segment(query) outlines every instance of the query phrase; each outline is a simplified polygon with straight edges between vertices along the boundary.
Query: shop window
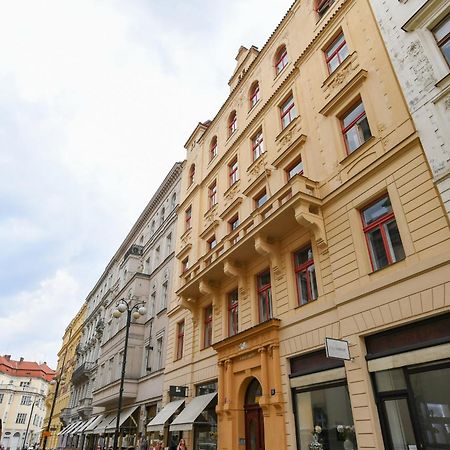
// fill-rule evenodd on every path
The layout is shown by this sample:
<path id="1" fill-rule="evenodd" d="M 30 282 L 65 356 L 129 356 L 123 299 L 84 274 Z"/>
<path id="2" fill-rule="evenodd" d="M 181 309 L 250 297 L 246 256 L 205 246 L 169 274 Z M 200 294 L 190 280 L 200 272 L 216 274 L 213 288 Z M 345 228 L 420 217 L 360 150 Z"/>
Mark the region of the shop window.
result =
<path id="1" fill-rule="evenodd" d="M 397 225 L 389 197 L 386 195 L 361 211 L 363 225 L 373 270 L 378 270 L 386 266 L 405 258 L 405 255 Z"/>
<path id="2" fill-rule="evenodd" d="M 296 252 L 294 256 L 298 303 L 300 305 L 304 305 L 312 301 L 317 299 L 318 295 L 314 261 L 312 249 L 310 245 Z"/>
<path id="3" fill-rule="evenodd" d="M 234 111 L 230 114 L 228 122 L 228 136 L 231 136 L 237 129 L 237 116 L 236 111 Z"/>
<path id="4" fill-rule="evenodd" d="M 210 305 L 203 309 L 204 315 L 203 313 L 204 318 L 203 337 L 203 348 L 211 347 L 212 343 L 212 326 L 213 310 L 212 305 Z"/>
<path id="5" fill-rule="evenodd" d="M 266 321 L 272 318 L 272 301 L 271 286 L 270 271 L 266 270 L 257 276 L 257 291 L 258 299 L 259 321 L 261 323 Z"/>
<path id="6" fill-rule="evenodd" d="M 176 356 L 177 361 L 183 357 L 184 337 L 185 324 L 184 320 L 182 321 L 177 323 L 177 335 Z"/>
<path id="7" fill-rule="evenodd" d="M 209 186 L 208 191 L 209 208 L 211 208 L 216 205 L 218 201 L 217 184 L 216 180 L 214 180 L 212 184 Z"/>
<path id="8" fill-rule="evenodd" d="M 295 175 L 299 174 L 303 174 L 303 163 L 301 159 L 297 160 L 286 169 L 286 171 L 288 179 L 292 179 Z"/>
<path id="9" fill-rule="evenodd" d="M 194 183 L 195 173 L 195 164 L 193 164 L 190 166 L 188 180 L 188 185 L 190 186 Z"/>
<path id="10" fill-rule="evenodd" d="M 342 32 L 325 51 L 325 56 L 328 68 L 330 74 L 342 63 L 349 53 L 347 44 L 344 37 Z"/>
<path id="11" fill-rule="evenodd" d="M 281 45 L 283 46 L 280 46 L 275 55 L 275 59 L 274 63 L 275 69 L 275 74 L 277 75 L 282 72 L 288 63 L 288 59 L 287 50 L 285 45 Z"/>
<path id="12" fill-rule="evenodd" d="M 252 151 L 253 161 L 254 161 L 260 157 L 264 152 L 263 136 L 262 129 L 260 129 L 255 135 L 252 139 Z"/>
<path id="13" fill-rule="evenodd" d="M 268 199 L 268 195 L 267 194 L 266 189 L 265 189 L 259 193 L 254 199 L 255 203 L 255 207 L 258 208 L 265 204 L 266 203 Z"/>
<path id="14" fill-rule="evenodd" d="M 232 336 L 238 333 L 238 290 L 236 289 L 228 294 L 228 336 Z"/>
<path id="15" fill-rule="evenodd" d="M 368 140 L 372 136 L 364 107 L 362 101 L 360 101 L 348 111 L 344 115 L 341 119 L 342 132 L 345 142 L 348 155 L 353 152 Z"/>
<path id="16" fill-rule="evenodd" d="M 217 156 L 218 152 L 217 140 L 217 136 L 214 136 L 212 140 L 211 139 L 209 154 L 209 159 L 210 161 Z"/>
<path id="17" fill-rule="evenodd" d="M 450 66 L 450 15 L 447 15 L 439 24 L 432 29 L 432 32 L 436 40 L 437 44 L 443 55 L 448 65 Z"/>
<path id="18" fill-rule="evenodd" d="M 282 129 L 284 129 L 296 118 L 297 114 L 294 102 L 293 95 L 291 94 L 280 106 L 280 112 L 282 127 Z"/>
<path id="19" fill-rule="evenodd" d="M 192 223 L 191 224 L 192 214 L 192 208 L 190 205 L 185 212 L 185 229 L 186 231 L 190 229 L 191 229 Z"/>
<path id="20" fill-rule="evenodd" d="M 229 180 L 229 185 L 231 186 L 239 180 L 239 178 L 238 161 L 235 157 L 229 165 L 228 164 Z"/>
<path id="21" fill-rule="evenodd" d="M 252 85 L 250 89 L 249 97 L 250 103 L 250 109 L 251 109 L 257 104 L 260 99 L 260 93 L 259 84 L 256 80 Z"/>

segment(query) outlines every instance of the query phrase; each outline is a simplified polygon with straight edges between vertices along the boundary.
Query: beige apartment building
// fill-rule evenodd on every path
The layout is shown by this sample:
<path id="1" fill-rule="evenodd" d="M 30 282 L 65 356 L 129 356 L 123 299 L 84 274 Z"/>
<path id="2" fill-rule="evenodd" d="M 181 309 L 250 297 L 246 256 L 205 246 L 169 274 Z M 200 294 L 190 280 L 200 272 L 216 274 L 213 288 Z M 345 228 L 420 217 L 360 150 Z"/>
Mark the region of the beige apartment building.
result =
<path id="1" fill-rule="evenodd" d="M 176 249 L 178 280 L 177 297 L 169 304 L 169 327 L 164 384 L 164 407 L 148 426 L 149 431 L 159 430 L 168 442 L 184 437 L 189 449 L 251 450 L 268 449 L 422 449 L 449 448 L 450 410 L 450 240 L 449 223 L 414 125 L 393 70 L 368 0 L 296 0 L 262 48 L 239 48 L 236 69 L 230 80 L 231 93 L 212 121 L 199 123 L 186 143 L 187 159 L 183 172 Z M 326 337 L 348 341 L 351 360 L 327 358 L 324 346 Z"/>

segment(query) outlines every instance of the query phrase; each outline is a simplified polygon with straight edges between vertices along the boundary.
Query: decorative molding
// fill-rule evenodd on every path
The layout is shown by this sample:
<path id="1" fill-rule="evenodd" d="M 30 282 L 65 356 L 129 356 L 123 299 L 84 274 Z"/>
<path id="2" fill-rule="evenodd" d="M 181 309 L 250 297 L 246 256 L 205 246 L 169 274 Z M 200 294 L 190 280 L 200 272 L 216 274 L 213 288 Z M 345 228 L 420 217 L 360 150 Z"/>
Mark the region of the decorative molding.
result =
<path id="1" fill-rule="evenodd" d="M 317 214 L 312 213 L 309 208 L 310 204 L 303 200 L 299 200 L 299 202 L 295 205 L 294 210 L 295 218 L 298 223 L 308 229 L 313 233 L 316 243 L 320 249 L 324 250 L 327 246 L 327 243 L 324 222 L 321 214 L 318 210 Z"/>

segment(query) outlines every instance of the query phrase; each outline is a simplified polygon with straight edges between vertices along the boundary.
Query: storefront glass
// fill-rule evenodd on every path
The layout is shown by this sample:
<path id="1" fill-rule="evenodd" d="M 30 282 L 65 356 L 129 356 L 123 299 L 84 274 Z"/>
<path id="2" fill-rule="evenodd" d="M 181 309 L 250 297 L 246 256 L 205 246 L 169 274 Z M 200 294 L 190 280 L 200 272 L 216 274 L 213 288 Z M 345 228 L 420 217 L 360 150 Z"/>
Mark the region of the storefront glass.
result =
<path id="1" fill-rule="evenodd" d="M 352 413 L 347 386 L 345 382 L 317 385 L 295 389 L 296 402 L 298 439 L 301 450 L 308 450 L 314 440 L 319 443 L 318 449 L 329 450 L 357 449 Z"/>
<path id="2" fill-rule="evenodd" d="M 194 426 L 194 450 L 217 450 L 217 416 L 215 410 L 217 403 L 216 399 L 208 405 L 202 412 L 196 420 Z M 211 382 L 196 386 L 196 392 L 197 396 L 201 395 L 210 394 L 217 392 L 217 384 L 216 380 Z"/>

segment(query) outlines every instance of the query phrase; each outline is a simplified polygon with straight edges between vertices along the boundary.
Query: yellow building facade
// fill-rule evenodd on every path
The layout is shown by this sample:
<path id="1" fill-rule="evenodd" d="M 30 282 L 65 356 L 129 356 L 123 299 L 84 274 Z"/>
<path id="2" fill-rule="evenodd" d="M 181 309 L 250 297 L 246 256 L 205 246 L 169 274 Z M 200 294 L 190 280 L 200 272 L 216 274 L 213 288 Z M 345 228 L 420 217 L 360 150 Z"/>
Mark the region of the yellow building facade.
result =
<path id="1" fill-rule="evenodd" d="M 77 354 L 77 347 L 80 341 L 84 322 L 86 314 L 86 304 L 83 305 L 67 327 L 64 334 L 60 351 L 58 353 L 58 359 L 56 372 L 55 383 L 50 383 L 49 393 L 46 399 L 46 406 L 47 410 L 43 426 L 44 431 L 41 440 L 41 449 L 45 441 L 45 449 L 54 449 L 58 447 L 58 434 L 64 427 L 67 424 L 68 418 L 65 414 L 69 407 L 71 380 Z M 49 435 L 45 438 L 46 431 L 48 427 L 49 419 L 50 423 Z M 54 406 L 52 412 L 52 404 Z"/>
<path id="2" fill-rule="evenodd" d="M 161 415 L 169 439 L 186 438 L 189 448 L 247 449 L 351 449 L 430 448 L 434 445 L 447 445 L 445 431 L 450 419 L 450 402 L 443 383 L 450 371 L 450 263 L 450 234 L 448 220 L 433 182 L 422 148 L 367 0 L 299 1 L 294 3 L 262 49 L 240 47 L 236 69 L 230 81 L 231 93 L 213 120 L 198 125 L 187 142 L 177 234 L 178 290 L 168 312 L 170 322 L 165 373 L 166 416 Z M 351 360 L 327 358 L 324 348 L 326 337 L 347 341 Z"/>

